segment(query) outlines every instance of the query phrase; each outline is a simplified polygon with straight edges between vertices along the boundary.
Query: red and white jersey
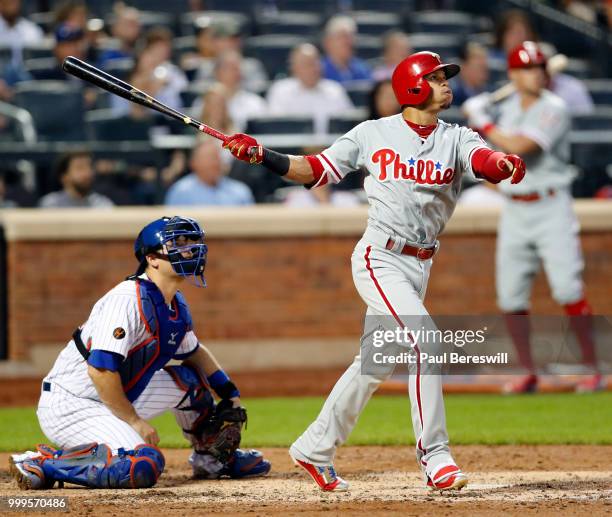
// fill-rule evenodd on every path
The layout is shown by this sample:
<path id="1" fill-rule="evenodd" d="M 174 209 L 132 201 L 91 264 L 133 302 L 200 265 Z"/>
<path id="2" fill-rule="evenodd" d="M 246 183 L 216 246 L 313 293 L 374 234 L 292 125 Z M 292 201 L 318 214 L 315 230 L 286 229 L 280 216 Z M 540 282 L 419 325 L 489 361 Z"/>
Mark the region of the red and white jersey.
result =
<path id="1" fill-rule="evenodd" d="M 569 135 L 571 128 L 571 117 L 567 107 L 561 98 L 544 89 L 537 101 L 524 111 L 521 105 L 519 95 L 514 95 L 500 104 L 497 125 L 505 133 L 525 136 L 536 142 L 542 151 L 528 154 L 524 157 L 527 171 L 525 178 L 519 183 L 514 185 L 509 182 L 502 182 L 499 187 L 501 191 L 507 194 L 525 194 L 535 192 L 544 192 L 550 189 L 564 189 L 570 186 L 576 174 L 575 168 L 569 164 L 570 156 L 570 144 Z"/>
<path id="2" fill-rule="evenodd" d="M 367 171 L 364 186 L 370 204 L 368 225 L 388 234 L 402 237 L 410 244 L 422 246 L 432 246 L 453 212 L 460 192 L 462 175 L 467 172 L 475 179 L 471 164 L 471 155 L 475 149 L 487 147 L 478 134 L 467 128 L 439 120 L 436 128 L 426 139 L 422 139 L 399 114 L 375 120 L 364 121 L 340 138 L 330 147 L 316 156 L 314 163 L 315 187 L 338 182 L 349 173 L 361 169 Z"/>

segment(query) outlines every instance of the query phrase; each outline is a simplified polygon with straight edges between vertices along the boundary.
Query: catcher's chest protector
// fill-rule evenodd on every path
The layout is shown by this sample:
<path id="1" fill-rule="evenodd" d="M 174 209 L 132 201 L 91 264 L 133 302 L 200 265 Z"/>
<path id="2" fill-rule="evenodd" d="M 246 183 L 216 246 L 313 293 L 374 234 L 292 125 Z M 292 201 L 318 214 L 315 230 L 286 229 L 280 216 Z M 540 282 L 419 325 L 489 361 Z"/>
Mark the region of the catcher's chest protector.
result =
<path id="1" fill-rule="evenodd" d="M 163 296 L 155 284 L 149 281 L 141 279 L 135 279 L 138 298 L 138 304 L 141 320 L 145 324 L 151 335 L 148 339 L 133 347 L 121 365 L 119 371 L 126 396 L 132 402 L 138 398 L 156 371 L 164 367 L 175 355 L 185 335 L 192 327 L 192 321 L 188 306 L 182 294 L 178 291 L 172 302 L 172 309 L 165 302 Z"/>

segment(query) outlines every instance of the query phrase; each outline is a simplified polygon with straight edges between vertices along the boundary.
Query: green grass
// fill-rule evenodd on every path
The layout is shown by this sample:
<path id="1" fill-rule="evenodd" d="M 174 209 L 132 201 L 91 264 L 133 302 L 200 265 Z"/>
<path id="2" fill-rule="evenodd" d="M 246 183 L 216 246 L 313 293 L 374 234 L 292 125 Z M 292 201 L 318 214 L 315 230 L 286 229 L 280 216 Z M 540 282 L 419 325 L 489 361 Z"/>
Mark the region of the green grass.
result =
<path id="1" fill-rule="evenodd" d="M 565 394 L 502 397 L 494 395 L 450 395 L 446 397 L 447 419 L 452 444 L 612 444 L 612 392 L 585 395 Z M 243 445 L 248 447 L 287 446 L 299 435 L 316 416 L 323 402 L 322 397 L 278 398 L 245 400 L 245 404 L 249 410 L 248 428 L 244 434 Z M 348 443 L 358 445 L 373 445 L 414 444 L 409 417 L 409 402 L 407 396 L 382 396 L 373 398 L 365 410 Z M 0 408 L 0 451 L 10 451 L 26 449 L 45 439 L 39 429 L 34 408 Z M 187 443 L 182 437 L 171 414 L 167 414 L 153 420 L 162 439 L 163 447 L 186 447 Z"/>

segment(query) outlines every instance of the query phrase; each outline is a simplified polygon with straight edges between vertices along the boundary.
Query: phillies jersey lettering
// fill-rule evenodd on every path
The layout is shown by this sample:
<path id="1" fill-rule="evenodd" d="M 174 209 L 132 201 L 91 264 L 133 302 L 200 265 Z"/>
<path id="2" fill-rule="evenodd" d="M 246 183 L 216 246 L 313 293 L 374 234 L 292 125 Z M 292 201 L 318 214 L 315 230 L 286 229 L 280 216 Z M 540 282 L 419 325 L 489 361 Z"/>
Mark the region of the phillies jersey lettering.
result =
<path id="1" fill-rule="evenodd" d="M 444 170 L 442 165 L 439 161 L 425 160 L 420 159 L 416 160 L 412 157 L 405 162 L 400 155 L 392 149 L 385 148 L 374 152 L 371 159 L 373 163 L 378 163 L 380 166 L 378 177 L 379 181 L 394 180 L 409 180 L 421 184 L 437 185 L 450 184 L 454 176 L 454 169 L 450 167 Z"/>
<path id="2" fill-rule="evenodd" d="M 363 185 L 369 201 L 368 225 L 392 236 L 402 237 L 410 244 L 421 246 L 432 246 L 453 212 L 460 192 L 462 176 L 465 172 L 475 179 L 471 164 L 471 155 L 475 149 L 487 147 L 483 140 L 472 130 L 439 120 L 436 129 L 423 141 L 419 135 L 408 126 L 401 114 L 374 120 L 368 120 L 358 125 L 317 156 L 323 168 L 323 173 L 314 187 L 338 182 L 349 173 L 360 169 L 368 172 Z"/>

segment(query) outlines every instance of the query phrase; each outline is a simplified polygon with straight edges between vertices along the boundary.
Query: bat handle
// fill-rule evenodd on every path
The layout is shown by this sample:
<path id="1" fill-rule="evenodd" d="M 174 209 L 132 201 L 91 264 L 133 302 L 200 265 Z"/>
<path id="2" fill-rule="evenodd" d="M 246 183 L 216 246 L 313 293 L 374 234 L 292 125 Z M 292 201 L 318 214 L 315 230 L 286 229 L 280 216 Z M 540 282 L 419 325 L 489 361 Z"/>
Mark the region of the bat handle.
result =
<path id="1" fill-rule="evenodd" d="M 224 142 L 228 139 L 228 136 L 221 132 L 205 124 L 201 124 L 198 128 L 200 131 L 220 140 Z"/>

